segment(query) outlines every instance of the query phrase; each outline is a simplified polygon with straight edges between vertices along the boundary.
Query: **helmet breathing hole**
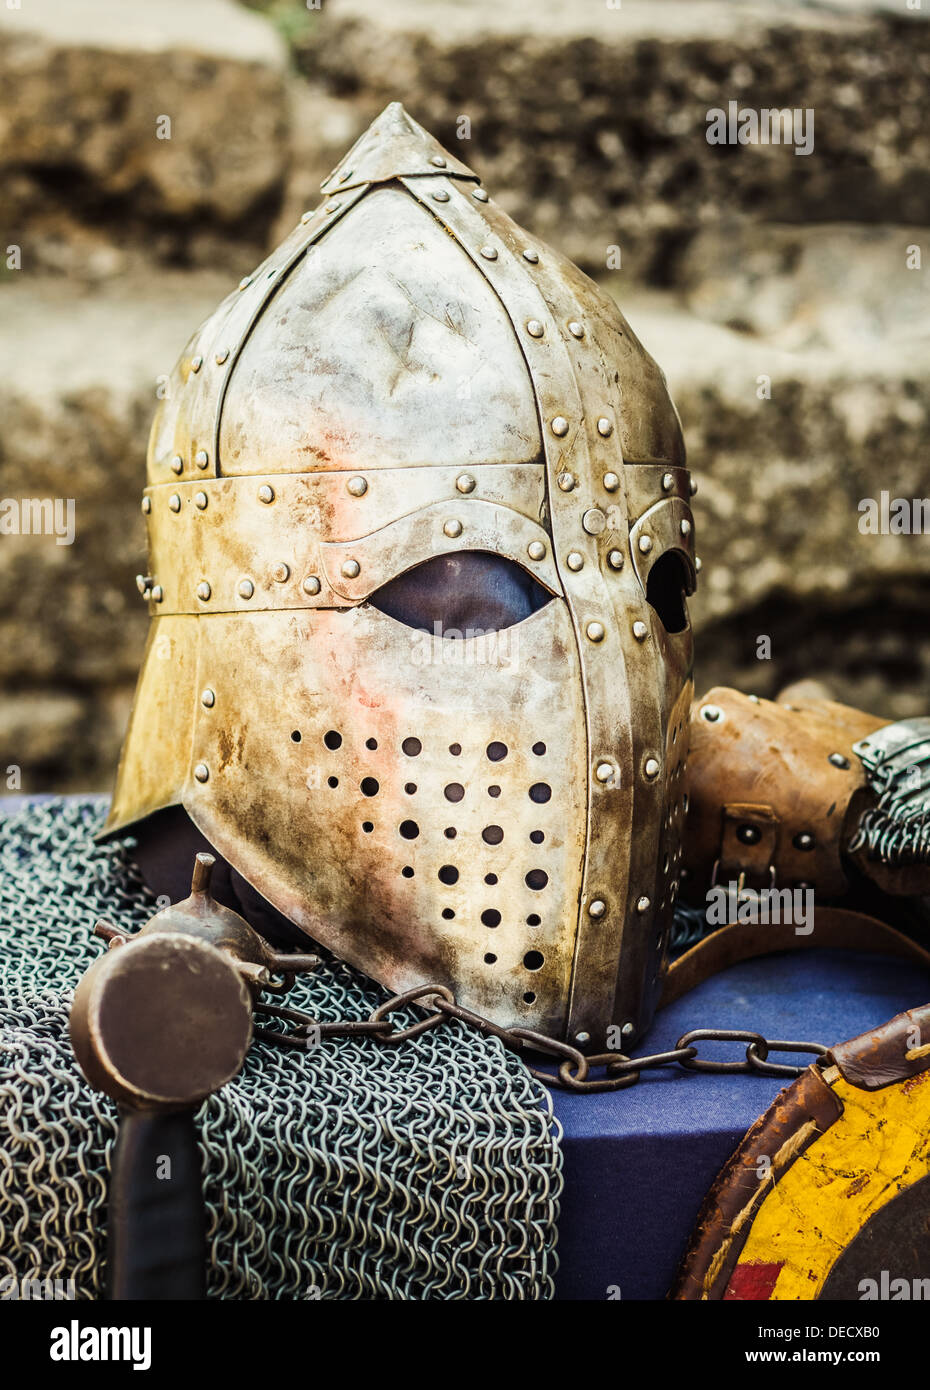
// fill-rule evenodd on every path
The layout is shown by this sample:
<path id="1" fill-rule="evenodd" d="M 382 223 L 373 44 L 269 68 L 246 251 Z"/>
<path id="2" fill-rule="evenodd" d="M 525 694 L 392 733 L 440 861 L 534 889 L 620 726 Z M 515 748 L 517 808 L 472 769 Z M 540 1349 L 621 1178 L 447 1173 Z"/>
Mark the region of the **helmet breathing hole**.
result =
<path id="1" fill-rule="evenodd" d="M 455 783 L 450 783 L 444 789 L 444 794 L 447 800 L 454 803 L 458 803 L 464 798 L 465 790 L 461 784 Z"/>
<path id="2" fill-rule="evenodd" d="M 501 913 L 495 909 L 485 909 L 481 914 L 481 920 L 484 925 L 489 928 L 495 928 L 500 925 L 501 917 Z"/>
<path id="3" fill-rule="evenodd" d="M 411 782 L 405 783 L 405 792 L 410 795 L 416 794 L 417 789 L 417 784 Z"/>
<path id="4" fill-rule="evenodd" d="M 364 833 L 371 833 L 374 828 L 373 823 L 369 821 L 362 822 L 362 829 Z"/>
<path id="5" fill-rule="evenodd" d="M 301 742 L 302 736 L 300 730 L 293 730 L 290 736 L 293 742 L 297 743 Z"/>
<path id="6" fill-rule="evenodd" d="M 372 797 L 378 794 L 380 786 L 377 780 L 371 777 L 364 777 L 360 784 L 360 788 L 364 795 L 368 797 Z"/>
<path id="7" fill-rule="evenodd" d="M 528 970 L 535 971 L 540 969 L 544 963 L 544 956 L 539 950 L 530 950 L 525 955 L 523 959 L 523 965 Z"/>
<path id="8" fill-rule="evenodd" d="M 488 787 L 488 794 L 493 798 L 499 797 L 501 793 L 501 789 L 499 785 L 492 785 Z"/>
<path id="9" fill-rule="evenodd" d="M 413 867 L 409 866 L 404 866 L 401 871 L 403 877 L 408 878 L 412 878 L 414 875 L 414 871 Z"/>
<path id="10" fill-rule="evenodd" d="M 528 887 L 535 891 L 540 891 L 545 888 L 548 883 L 548 875 L 544 870 L 538 869 L 533 869 L 528 872 L 525 877 L 525 881 Z"/>
<path id="11" fill-rule="evenodd" d="M 407 756 L 414 757 L 419 755 L 422 750 L 422 743 L 417 737 L 408 737 L 403 740 L 402 745 L 402 750 Z"/>
<path id="12" fill-rule="evenodd" d="M 484 881 L 487 885 L 492 886 L 496 885 L 498 882 L 498 875 L 493 873 L 489 873 L 485 875 Z"/>
<path id="13" fill-rule="evenodd" d="M 327 783 L 330 788 L 334 788 L 338 787 L 339 783 L 339 778 L 335 776 L 331 776 L 327 779 Z"/>
<path id="14" fill-rule="evenodd" d="M 378 741 L 373 737 L 366 740 L 366 748 L 372 751 L 378 749 Z"/>
<path id="15" fill-rule="evenodd" d="M 441 915 L 445 920 L 452 920 L 455 916 L 454 910 L 450 908 L 443 908 Z"/>
<path id="16" fill-rule="evenodd" d="M 536 994 L 532 991 L 526 991 L 523 996 L 523 1000 L 526 1004 L 530 1005 L 534 1003 L 536 999 Z"/>
<path id="17" fill-rule="evenodd" d="M 486 753 L 489 760 L 493 762 L 497 762 L 501 761 L 507 756 L 508 750 L 507 745 L 498 741 L 494 741 L 487 746 Z"/>
<path id="18" fill-rule="evenodd" d="M 495 964 L 497 960 L 497 956 L 494 954 L 489 952 L 484 955 L 484 962 L 489 965 Z"/>
<path id="19" fill-rule="evenodd" d="M 546 752 L 546 744 L 543 742 L 538 742 L 533 745 L 532 750 L 533 753 L 538 756 L 543 756 Z"/>
<path id="20" fill-rule="evenodd" d="M 341 734 L 334 730 L 329 730 L 324 736 L 324 743 L 326 747 L 332 751 L 337 750 L 341 745 L 343 740 Z"/>
<path id="21" fill-rule="evenodd" d="M 438 877 L 443 884 L 452 885 L 458 881 L 459 877 L 459 870 L 455 867 L 451 865 L 443 865 L 438 872 Z"/>
<path id="22" fill-rule="evenodd" d="M 399 827 L 399 832 L 402 837 L 408 840 L 412 840 L 418 837 L 420 832 L 417 823 L 411 820 L 404 820 Z"/>
<path id="23" fill-rule="evenodd" d="M 456 828 L 452 827 L 447 827 L 444 832 L 445 837 L 449 839 L 455 839 L 457 834 Z"/>
<path id="24" fill-rule="evenodd" d="M 541 921 L 539 914 L 533 913 L 527 916 L 526 921 L 527 925 L 535 927 L 540 925 Z"/>
<path id="25" fill-rule="evenodd" d="M 537 844 L 544 842 L 545 837 L 544 832 L 540 830 L 535 830 L 529 833 L 529 838 L 532 843 Z"/>
<path id="26" fill-rule="evenodd" d="M 532 801 L 538 804 L 543 804 L 549 801 L 551 797 L 551 789 L 549 785 L 541 782 L 532 785 L 529 790 L 529 796 Z"/>
<path id="27" fill-rule="evenodd" d="M 490 845 L 495 845 L 501 843 L 504 837 L 503 829 L 499 826 L 495 825 L 489 825 L 484 828 L 482 832 L 482 838 L 484 842 Z"/>
<path id="28" fill-rule="evenodd" d="M 462 748 L 460 744 L 456 742 L 449 746 L 449 752 L 452 756 L 457 757 L 461 754 Z"/>

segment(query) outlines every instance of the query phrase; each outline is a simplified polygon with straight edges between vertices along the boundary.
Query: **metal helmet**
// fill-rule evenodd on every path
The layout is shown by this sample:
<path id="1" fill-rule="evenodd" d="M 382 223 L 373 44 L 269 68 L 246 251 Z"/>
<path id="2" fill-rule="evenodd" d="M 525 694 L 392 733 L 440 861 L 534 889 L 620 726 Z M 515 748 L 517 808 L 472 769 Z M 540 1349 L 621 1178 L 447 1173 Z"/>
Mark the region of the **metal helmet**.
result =
<path id="1" fill-rule="evenodd" d="M 142 507 L 148 526 L 151 571 L 139 581 L 153 621 L 105 834 L 177 804 L 257 892 L 317 941 L 395 991 L 434 981 L 495 1022 L 600 1043 L 613 1023 L 631 1040 L 648 1022 L 657 994 L 679 871 L 693 643 L 683 596 L 694 589 L 693 526 L 681 428 L 662 375 L 609 297 L 571 263 L 517 226 L 487 195 L 472 172 L 392 103 L 323 185 L 324 200 L 196 332 L 181 357 L 152 429 Z M 501 593 L 523 595 L 516 607 L 495 602 Z"/>

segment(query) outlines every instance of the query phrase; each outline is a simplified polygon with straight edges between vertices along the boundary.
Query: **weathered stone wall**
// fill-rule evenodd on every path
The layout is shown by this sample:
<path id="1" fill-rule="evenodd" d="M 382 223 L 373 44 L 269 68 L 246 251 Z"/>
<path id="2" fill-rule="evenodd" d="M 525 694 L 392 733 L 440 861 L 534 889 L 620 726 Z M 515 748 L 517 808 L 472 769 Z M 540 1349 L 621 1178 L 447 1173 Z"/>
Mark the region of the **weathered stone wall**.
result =
<path id="1" fill-rule="evenodd" d="M 321 14 L 284 0 L 267 5 L 276 22 L 224 0 L 86 0 L 72 6 L 33 0 L 20 11 L 0 9 L 0 478 L 0 498 L 75 498 L 75 543 L 0 534 L 0 767 L 21 766 L 24 787 L 105 787 L 111 777 L 147 624 L 132 578 L 144 563 L 139 497 L 147 432 L 159 384 L 195 325 L 318 197 L 318 183 L 385 102 L 396 98 L 475 168 L 508 211 L 603 278 L 670 379 L 701 488 L 696 501 L 703 584 L 694 605 L 701 684 L 726 679 L 766 694 L 801 675 L 814 674 L 847 698 L 897 715 L 925 708 L 930 672 L 930 543 L 925 536 L 862 536 L 856 507 L 864 496 L 930 494 L 925 458 L 930 392 L 927 272 L 915 267 L 930 251 L 930 152 L 923 114 L 930 75 L 930 27 L 902 4 L 751 4 L 677 0 L 624 0 L 620 8 L 564 1 L 328 0 Z M 709 146 L 705 113 L 731 99 L 750 107 L 814 107 L 815 150 L 804 158 L 783 146 Z M 757 660 L 757 638 L 771 637 L 772 660 Z M 621 270 L 608 270 L 608 248 L 620 247 Z"/>

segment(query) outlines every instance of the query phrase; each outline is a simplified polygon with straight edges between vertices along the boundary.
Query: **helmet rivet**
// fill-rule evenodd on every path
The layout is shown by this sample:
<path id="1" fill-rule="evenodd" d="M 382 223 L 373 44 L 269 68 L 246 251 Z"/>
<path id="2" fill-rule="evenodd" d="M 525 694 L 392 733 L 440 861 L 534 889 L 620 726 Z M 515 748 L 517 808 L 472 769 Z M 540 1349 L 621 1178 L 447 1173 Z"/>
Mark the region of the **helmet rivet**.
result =
<path id="1" fill-rule="evenodd" d="M 170 466 L 173 472 L 177 474 L 181 473 L 183 469 L 183 459 L 180 455 L 176 455 L 171 459 Z"/>
<path id="2" fill-rule="evenodd" d="M 589 640 L 593 642 L 598 643 L 604 639 L 606 632 L 603 624 L 597 621 L 592 621 L 587 624 L 586 629 L 586 634 Z"/>
<path id="3" fill-rule="evenodd" d="M 524 250 L 522 254 L 526 261 L 532 264 L 538 264 L 539 260 L 539 254 L 534 250 L 530 248 Z"/>
<path id="4" fill-rule="evenodd" d="M 151 589 L 151 600 L 156 603 L 162 603 L 164 596 L 164 592 L 162 586 L 157 584 Z"/>
<path id="5" fill-rule="evenodd" d="M 702 561 L 700 557 L 696 556 L 694 561 L 695 569 L 695 573 L 700 573 L 702 569 Z"/>
<path id="6" fill-rule="evenodd" d="M 194 497 L 195 506 L 200 510 L 204 510 L 208 505 L 208 498 L 206 493 L 202 491 L 198 491 Z"/>
<path id="7" fill-rule="evenodd" d="M 225 348 L 215 354 L 215 361 L 216 365 L 223 365 L 228 359 L 230 354 L 228 348 Z"/>
<path id="8" fill-rule="evenodd" d="M 815 838 L 813 834 L 809 832 L 800 832 L 794 838 L 792 842 L 795 848 L 802 851 L 809 851 L 813 849 L 815 844 Z"/>
<path id="9" fill-rule="evenodd" d="M 561 416 L 555 416 L 551 422 L 552 433 L 558 437 L 563 437 L 568 433 L 569 425 L 568 420 Z"/>
<path id="10" fill-rule="evenodd" d="M 574 1040 L 575 1044 L 579 1047 L 585 1047 L 590 1043 L 591 1037 L 589 1033 L 585 1031 L 580 1031 L 575 1035 Z"/>
<path id="11" fill-rule="evenodd" d="M 368 488 L 367 480 L 361 476 L 357 476 L 350 479 L 347 484 L 347 490 L 349 494 L 355 497 L 361 497 L 367 492 Z"/>
<path id="12" fill-rule="evenodd" d="M 843 755 L 839 753 L 831 753 L 829 756 L 829 762 L 834 766 L 841 769 L 848 769 L 850 765 L 849 760 Z"/>
<path id="13" fill-rule="evenodd" d="M 306 225 L 314 217 L 314 210 L 308 210 L 301 215 L 300 222 L 302 225 Z"/>
<path id="14" fill-rule="evenodd" d="M 663 491 L 669 491 L 673 488 L 675 481 L 674 473 L 667 472 L 663 475 L 662 482 L 662 487 Z"/>
<path id="15" fill-rule="evenodd" d="M 639 537 L 638 544 L 639 551 L 644 554 L 648 554 L 651 550 L 653 546 L 653 540 L 649 535 L 644 534 Z"/>
<path id="16" fill-rule="evenodd" d="M 736 833 L 737 839 L 743 844 L 751 846 L 759 843 L 761 839 L 761 832 L 758 827 L 749 823 L 738 825 Z"/>
<path id="17" fill-rule="evenodd" d="M 253 277 L 251 275 L 247 275 L 240 280 L 238 288 L 241 291 L 247 288 L 252 282 Z"/>
<path id="18" fill-rule="evenodd" d="M 606 527 L 607 521 L 605 513 L 600 509 L 595 507 L 585 511 L 582 517 L 582 525 L 585 532 L 591 535 L 600 535 Z"/>
<path id="19" fill-rule="evenodd" d="M 723 713 L 720 708 L 714 705 L 704 705 L 700 712 L 702 717 L 705 721 L 715 723 L 720 721 L 723 717 Z"/>
<path id="20" fill-rule="evenodd" d="M 280 562 L 274 568 L 272 572 L 272 576 L 275 581 L 279 583 L 285 583 L 290 575 L 290 570 L 288 565 L 284 562 Z"/>
<path id="21" fill-rule="evenodd" d="M 657 759 L 653 758 L 646 758 L 643 768 L 646 779 L 652 781 L 658 777 L 660 770 L 660 765 Z"/>
<path id="22" fill-rule="evenodd" d="M 192 359 L 190 364 L 192 373 L 198 373 L 203 365 L 203 356 L 199 354 Z"/>
<path id="23" fill-rule="evenodd" d="M 544 334 L 544 328 L 542 323 L 534 318 L 527 321 L 526 328 L 530 336 L 534 338 L 541 338 Z"/>
<path id="24" fill-rule="evenodd" d="M 148 496 L 143 496 L 141 503 L 141 509 L 143 513 L 147 515 L 151 513 L 151 498 Z"/>
<path id="25" fill-rule="evenodd" d="M 624 558 L 622 551 L 615 549 L 609 552 L 607 558 L 608 565 L 613 569 L 618 571 L 623 568 Z"/>
<path id="26" fill-rule="evenodd" d="M 462 533 L 462 523 L 456 519 L 451 519 L 444 522 L 443 529 L 445 535 L 450 538 L 458 538 Z"/>
<path id="27" fill-rule="evenodd" d="M 559 488 L 564 492 L 569 492 L 573 490 L 576 484 L 575 478 L 573 474 L 567 471 L 559 474 L 557 479 Z"/>
<path id="28" fill-rule="evenodd" d="M 493 261 L 497 259 L 498 253 L 496 249 L 489 245 L 485 245 L 480 250 L 481 256 L 488 260 Z"/>
<path id="29" fill-rule="evenodd" d="M 635 639 L 640 642 L 644 641 L 648 635 L 648 629 L 646 624 L 641 620 L 636 620 L 632 626 L 632 632 Z"/>
<path id="30" fill-rule="evenodd" d="M 607 491 L 612 492 L 616 491 L 619 487 L 620 483 L 620 479 L 616 473 L 611 471 L 606 473 L 603 478 L 603 485 Z"/>
<path id="31" fill-rule="evenodd" d="M 568 330 L 575 338 L 579 339 L 583 338 L 585 331 L 583 325 L 576 321 L 572 321 L 568 323 Z"/>
<path id="32" fill-rule="evenodd" d="M 476 483 L 474 477 L 466 473 L 459 476 L 456 480 L 456 487 L 459 492 L 465 494 L 469 494 L 475 489 Z"/>
<path id="33" fill-rule="evenodd" d="M 342 184 L 346 183 L 353 173 L 353 169 L 347 168 L 342 171 L 339 176 L 338 182 Z"/>
<path id="34" fill-rule="evenodd" d="M 685 537 L 689 536 L 692 530 L 692 524 L 686 517 L 680 521 L 680 531 L 682 536 Z"/>
<path id="35" fill-rule="evenodd" d="M 597 429 L 599 434 L 603 437 L 608 437 L 612 434 L 613 426 L 611 420 L 606 417 L 600 417 L 597 422 Z"/>
<path id="36" fill-rule="evenodd" d="M 360 574 L 360 566 L 359 562 L 353 559 L 348 559 L 341 565 L 341 573 L 345 578 L 354 579 Z"/>
<path id="37" fill-rule="evenodd" d="M 175 513 L 179 512 L 181 507 L 181 500 L 180 496 L 176 494 L 172 494 L 169 498 L 169 509 Z"/>
<path id="38" fill-rule="evenodd" d="M 211 709 L 215 704 L 215 692 L 209 687 L 203 690 L 201 697 L 201 701 L 204 706 Z"/>
<path id="39" fill-rule="evenodd" d="M 205 601 L 209 600 L 212 592 L 210 584 L 206 581 L 201 581 L 197 586 L 196 592 L 198 599 Z"/>
<path id="40" fill-rule="evenodd" d="M 605 783 L 611 779 L 614 770 L 612 765 L 608 762 L 602 762 L 597 765 L 595 772 L 596 779 L 601 783 Z"/>
<path id="41" fill-rule="evenodd" d="M 433 193 L 432 196 L 435 201 L 442 203 L 448 202 L 450 195 L 446 190 L 440 189 Z"/>
<path id="42" fill-rule="evenodd" d="M 546 547 L 544 543 L 538 540 L 534 540 L 528 545 L 527 550 L 528 555 L 531 560 L 538 561 L 542 560 L 546 554 Z"/>
<path id="43" fill-rule="evenodd" d="M 698 482 L 693 479 L 689 479 L 689 493 L 692 497 L 697 493 L 698 489 Z"/>
<path id="44" fill-rule="evenodd" d="M 195 455 L 195 462 L 198 467 L 202 468 L 206 468 L 209 460 L 207 451 L 203 449 L 199 449 Z"/>
<path id="45" fill-rule="evenodd" d="M 259 488 L 257 496 L 260 501 L 266 504 L 273 503 L 275 495 L 274 490 L 269 484 L 264 484 Z"/>
<path id="46" fill-rule="evenodd" d="M 321 587 L 320 580 L 315 576 L 308 576 L 302 582 L 302 588 L 305 593 L 312 596 L 319 594 Z"/>
<path id="47" fill-rule="evenodd" d="M 594 919 L 601 919 L 606 913 L 606 904 L 603 900 L 595 899 L 588 905 L 588 915 Z"/>
<path id="48" fill-rule="evenodd" d="M 206 764 L 202 763 L 198 763 L 194 768 L 194 776 L 197 781 L 201 783 L 207 782 L 209 778 L 209 770 Z"/>
<path id="49" fill-rule="evenodd" d="M 488 193 L 481 187 L 473 189 L 472 194 L 473 198 L 480 202 L 488 202 Z"/>
<path id="50" fill-rule="evenodd" d="M 438 168 L 444 168 L 446 165 L 446 161 L 444 157 L 439 155 L 431 156 L 430 163 Z"/>
<path id="51" fill-rule="evenodd" d="M 646 896 L 642 896 L 638 898 L 636 905 L 636 909 L 639 914 L 643 914 L 649 911 L 651 904 L 650 898 Z"/>
<path id="52" fill-rule="evenodd" d="M 568 555 L 566 561 L 569 569 L 574 572 L 580 571 L 583 567 L 584 563 L 584 557 L 579 551 L 571 551 Z"/>
<path id="53" fill-rule="evenodd" d="M 254 585 L 251 580 L 246 578 L 240 581 L 238 588 L 238 592 L 241 597 L 246 600 L 250 599 L 254 594 Z"/>
<path id="54" fill-rule="evenodd" d="M 326 204 L 324 211 L 328 214 L 331 214 L 338 210 L 341 205 L 338 200 L 334 200 Z"/>

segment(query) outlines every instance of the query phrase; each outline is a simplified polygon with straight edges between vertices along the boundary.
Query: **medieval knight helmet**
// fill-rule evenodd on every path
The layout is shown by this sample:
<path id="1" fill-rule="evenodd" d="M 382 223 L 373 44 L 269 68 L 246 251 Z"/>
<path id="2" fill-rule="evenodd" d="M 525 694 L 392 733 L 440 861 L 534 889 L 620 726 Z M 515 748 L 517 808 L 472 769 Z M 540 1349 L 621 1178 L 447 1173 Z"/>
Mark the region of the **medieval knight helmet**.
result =
<path id="1" fill-rule="evenodd" d="M 152 562 L 141 584 L 153 621 L 105 835 L 177 805 L 252 887 L 314 939 L 395 991 L 435 982 L 493 1021 L 602 1045 L 611 1023 L 630 1041 L 647 1025 L 658 992 L 679 870 L 693 648 L 684 596 L 694 589 L 693 527 L 681 429 L 662 374 L 608 296 L 564 258 L 523 231 L 491 201 L 474 174 L 392 103 L 323 185 L 324 200 L 196 332 L 181 357 L 153 426 L 143 500 Z"/>

